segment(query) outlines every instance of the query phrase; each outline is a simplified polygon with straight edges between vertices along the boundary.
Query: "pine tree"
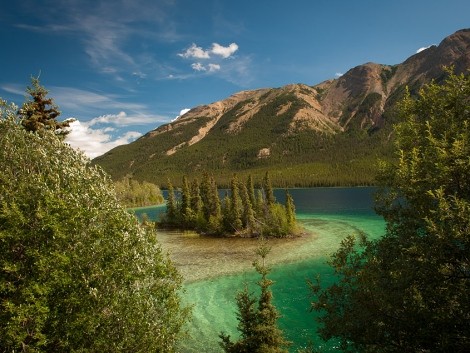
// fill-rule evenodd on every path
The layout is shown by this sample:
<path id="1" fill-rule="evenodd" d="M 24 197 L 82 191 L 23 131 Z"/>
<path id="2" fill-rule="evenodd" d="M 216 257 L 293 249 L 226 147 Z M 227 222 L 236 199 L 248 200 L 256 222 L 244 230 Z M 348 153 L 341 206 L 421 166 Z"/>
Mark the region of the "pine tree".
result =
<path id="1" fill-rule="evenodd" d="M 266 257 L 270 251 L 264 240 L 256 253 L 261 257 L 261 263 L 257 261 L 253 264 L 257 272 L 261 275 L 261 279 L 258 284 L 262 292 L 257 300 L 248 290 L 247 285 L 237 296 L 237 306 L 238 308 L 237 319 L 239 323 L 237 328 L 240 333 L 240 339 L 236 342 L 232 342 L 229 335 L 222 332 L 218 335 L 221 339 L 220 345 L 226 353 L 288 353 L 287 347 L 292 343 L 285 339 L 282 330 L 278 327 L 277 322 L 280 316 L 276 308 L 272 302 L 273 296 L 270 287 L 274 282 L 266 277 L 271 270 L 265 265 Z M 258 300 L 257 308 L 255 304 Z"/>
<path id="2" fill-rule="evenodd" d="M 242 218 L 243 224 L 246 229 L 248 233 L 254 233 L 255 231 L 255 218 L 254 214 L 253 205 L 251 202 L 250 197 L 248 193 L 247 187 L 243 184 L 242 183 L 241 190 L 241 195 L 243 207 L 243 213 Z"/>
<path id="3" fill-rule="evenodd" d="M 290 231 L 292 231 L 296 223 L 295 211 L 295 207 L 293 199 L 289 192 L 286 189 L 286 207 L 285 205 L 286 213 L 287 223 L 290 229 Z"/>
<path id="4" fill-rule="evenodd" d="M 172 223 L 176 223 L 177 221 L 177 207 L 175 198 L 174 189 L 172 184 L 168 179 L 168 189 L 167 206 L 167 210 L 166 214 L 167 222 Z"/>
<path id="5" fill-rule="evenodd" d="M 186 176 L 183 176 L 182 187 L 181 199 L 180 208 L 180 212 L 182 219 L 183 223 L 187 226 L 188 226 L 192 223 L 193 213 L 191 207 L 191 195 L 188 180 Z"/>
<path id="6" fill-rule="evenodd" d="M 262 218 L 264 217 L 265 209 L 265 201 L 263 195 L 263 193 L 261 189 L 258 189 L 256 193 L 255 207 L 255 211 L 258 216 L 258 217 Z"/>
<path id="7" fill-rule="evenodd" d="M 203 214 L 206 221 L 210 221 L 209 220 L 211 213 L 211 183 L 210 178 L 207 172 L 203 173 L 202 181 L 200 185 L 200 194 L 202 202 L 203 208 Z"/>
<path id="8" fill-rule="evenodd" d="M 263 188 L 264 190 L 266 203 L 268 207 L 275 203 L 276 200 L 275 199 L 272 187 L 271 182 L 268 171 L 267 170 L 263 179 Z"/>
<path id="9" fill-rule="evenodd" d="M 238 180 L 235 174 L 232 178 L 230 192 L 231 190 L 230 201 L 230 215 L 232 226 L 235 231 L 240 231 L 243 226 L 241 218 L 242 208 L 240 195 L 239 192 Z"/>
<path id="10" fill-rule="evenodd" d="M 191 184 L 191 209 L 196 213 L 194 214 L 199 215 L 202 211 L 203 206 L 202 199 L 200 193 L 200 188 L 199 183 L 197 179 L 194 179 Z"/>
<path id="11" fill-rule="evenodd" d="M 256 202 L 255 191 L 253 179 L 252 175 L 250 174 L 248 177 L 246 186 L 250 202 L 252 206 L 254 206 Z"/>
<path id="12" fill-rule="evenodd" d="M 215 180 L 211 175 L 210 179 L 209 200 L 210 214 L 215 217 L 219 219 L 221 218 L 221 208 L 220 201 L 217 184 L 216 184 Z"/>
<path id="13" fill-rule="evenodd" d="M 52 98 L 46 98 L 49 92 L 42 86 L 41 86 L 38 78 L 32 78 L 31 80 L 32 86 L 27 87 L 27 93 L 31 96 L 32 100 L 24 102 L 19 112 L 22 126 L 28 131 L 35 132 L 43 130 L 51 130 L 61 137 L 64 137 L 70 132 L 66 129 L 69 125 L 74 119 L 68 119 L 62 122 L 56 121 L 60 114 L 59 108 L 54 102 Z"/>

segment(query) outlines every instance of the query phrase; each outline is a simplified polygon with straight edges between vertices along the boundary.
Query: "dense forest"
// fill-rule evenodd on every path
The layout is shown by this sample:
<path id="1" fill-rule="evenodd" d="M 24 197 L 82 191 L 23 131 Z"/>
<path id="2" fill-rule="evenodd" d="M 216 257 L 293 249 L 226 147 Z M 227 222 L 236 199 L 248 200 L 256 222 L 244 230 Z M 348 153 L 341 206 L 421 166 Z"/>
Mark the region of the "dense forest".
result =
<path id="1" fill-rule="evenodd" d="M 237 176 L 233 175 L 230 184 L 230 188 L 221 201 L 218 187 L 213 176 L 205 174 L 200 182 L 196 178 L 190 183 L 187 177 L 183 177 L 181 192 L 179 199 L 175 197 L 174 188 L 169 181 L 168 186 L 167 211 L 159 223 L 159 226 L 183 229 L 192 229 L 205 234 L 218 235 L 232 235 L 254 237 L 284 237 L 295 234 L 298 230 L 295 215 L 295 208 L 292 197 L 286 191 L 286 206 L 276 203 L 268 171 L 262 180 L 262 187 L 255 192 L 253 179 L 250 175 L 245 183 L 239 182 Z"/>

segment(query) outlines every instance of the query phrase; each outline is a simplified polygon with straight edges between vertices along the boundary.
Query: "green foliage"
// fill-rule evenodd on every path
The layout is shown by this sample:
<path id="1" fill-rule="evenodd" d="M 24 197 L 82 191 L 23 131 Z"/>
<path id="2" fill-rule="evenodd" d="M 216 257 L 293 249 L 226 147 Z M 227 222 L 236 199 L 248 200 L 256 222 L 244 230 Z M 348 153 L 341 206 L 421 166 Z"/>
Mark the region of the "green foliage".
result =
<path id="1" fill-rule="evenodd" d="M 269 252 L 266 244 L 262 244 L 257 253 L 261 258 L 261 262 L 255 262 L 254 266 L 256 270 L 261 276 L 258 286 L 260 287 L 260 294 L 257 300 L 246 285 L 243 291 L 237 293 L 237 305 L 238 309 L 237 318 L 239 323 L 237 328 L 240 333 L 240 339 L 236 342 L 232 342 L 230 336 L 223 333 L 218 334 L 221 340 L 220 344 L 225 353 L 288 353 L 287 347 L 292 343 L 285 339 L 282 330 L 277 326 L 277 322 L 280 316 L 276 308 L 272 302 L 273 298 L 272 291 L 269 289 L 274 282 L 267 277 L 270 270 L 265 264 L 265 259 Z"/>
<path id="2" fill-rule="evenodd" d="M 263 180 L 263 187 L 265 194 L 266 202 L 269 207 L 275 203 L 275 199 L 271 183 L 270 177 L 268 172 L 266 172 L 264 177 Z"/>
<path id="3" fill-rule="evenodd" d="M 63 137 L 67 135 L 69 131 L 67 129 L 73 120 L 72 118 L 61 122 L 56 121 L 60 114 L 59 108 L 54 102 L 52 98 L 47 98 L 48 91 L 42 86 L 41 86 L 38 78 L 31 78 L 32 86 L 27 88 L 27 93 L 31 96 L 31 100 L 25 101 L 18 113 L 20 117 L 22 126 L 28 131 L 35 132 L 43 130 L 49 130 L 53 131 L 58 135 Z"/>
<path id="4" fill-rule="evenodd" d="M 0 251 L 0 352 L 174 352 L 183 325 L 189 313 L 182 305 L 179 296 L 182 280 L 175 268 L 158 244 L 153 230 L 139 226 L 137 220 L 120 205 L 116 197 L 113 184 L 99 168 L 92 167 L 88 159 L 65 144 L 53 131 L 43 130 L 40 134 L 28 132 L 21 124 L 13 108 L 2 101 L 0 127 Z"/>
<path id="5" fill-rule="evenodd" d="M 121 204 L 128 208 L 149 206 L 163 203 L 164 199 L 160 189 L 154 184 L 147 182 L 141 182 L 127 177 L 114 183 L 116 194 Z"/>
<path id="6" fill-rule="evenodd" d="M 469 322 L 470 318 L 470 261 L 468 256 L 470 248 L 470 157 L 470 76 L 456 75 L 447 70 L 448 77 L 443 85 L 432 83 L 421 90 L 417 100 L 407 96 L 401 104 L 402 121 L 397 128 L 397 149 L 399 158 L 396 164 L 384 164 L 379 180 L 383 188 L 377 200 L 377 210 L 387 221 L 387 234 L 374 242 L 363 237 L 359 242 L 352 237 L 345 239 L 331 262 L 338 276 L 338 283 L 324 290 L 313 285 L 317 298 L 314 308 L 324 313 L 320 320 L 324 325 L 320 332 L 323 338 L 340 338 L 343 348 L 357 352 L 468 352 L 470 348 Z"/>
<path id="7" fill-rule="evenodd" d="M 169 194 L 167 202 L 167 212 L 163 216 L 159 224 L 164 227 L 196 230 L 207 234 L 222 235 L 254 236 L 263 235 L 271 237 L 286 237 L 294 234 L 298 231 L 295 216 L 295 208 L 292 198 L 287 198 L 288 203 L 284 206 L 275 202 L 268 174 L 266 173 L 263 182 L 263 188 L 256 199 L 254 195 L 253 177 L 248 177 L 246 185 L 239 183 L 237 176 L 232 176 L 230 191 L 221 202 L 218 193 L 217 183 L 206 173 L 200 185 L 197 181 L 192 183 L 191 189 L 187 178 L 183 177 L 183 186 L 180 200 L 176 201 L 172 184 L 169 182 Z"/>

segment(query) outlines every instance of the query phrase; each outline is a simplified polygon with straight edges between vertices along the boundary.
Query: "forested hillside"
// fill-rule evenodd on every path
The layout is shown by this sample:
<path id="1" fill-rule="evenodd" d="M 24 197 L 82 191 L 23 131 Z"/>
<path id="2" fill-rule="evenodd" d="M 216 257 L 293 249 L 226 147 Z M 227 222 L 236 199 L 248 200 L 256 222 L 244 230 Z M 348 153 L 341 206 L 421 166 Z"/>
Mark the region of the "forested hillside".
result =
<path id="1" fill-rule="evenodd" d="M 243 91 L 235 94 L 225 100 L 194 108 L 175 121 L 155 129 L 131 144 L 120 146 L 95 159 L 94 163 L 100 165 L 116 179 L 128 176 L 162 185 L 169 179 L 181 181 L 184 174 L 199 177 L 206 171 L 216 176 L 219 185 L 228 186 L 230 178 L 235 172 L 243 179 L 250 174 L 259 179 L 269 169 L 275 186 L 362 185 L 373 183 L 377 170 L 377 159 L 390 160 L 397 103 L 408 91 L 415 97 L 424 83 L 442 82 L 445 77 L 444 66 L 452 66 L 455 73 L 466 72 L 470 67 L 470 30 L 461 30 L 446 38 L 437 46 L 433 46 L 415 55 L 398 65 L 386 65 L 369 63 L 355 67 L 338 79 L 323 82 L 317 85 L 293 84 L 278 88 Z"/>

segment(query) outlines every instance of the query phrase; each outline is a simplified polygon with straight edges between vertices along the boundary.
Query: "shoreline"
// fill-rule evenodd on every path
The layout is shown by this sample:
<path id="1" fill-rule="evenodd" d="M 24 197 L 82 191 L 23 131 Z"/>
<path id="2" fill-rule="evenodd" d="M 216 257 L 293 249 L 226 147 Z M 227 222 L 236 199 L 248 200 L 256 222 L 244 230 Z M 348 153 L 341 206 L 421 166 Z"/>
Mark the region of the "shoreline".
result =
<path id="1" fill-rule="evenodd" d="M 157 238 L 164 251 L 168 252 L 170 258 L 181 274 L 185 284 L 208 280 L 223 276 L 240 274 L 253 269 L 252 263 L 257 259 L 256 251 L 260 245 L 258 238 L 226 237 L 216 237 L 200 235 L 192 231 L 182 231 L 169 230 L 165 231 L 157 229 Z M 284 238 L 267 238 L 267 244 L 271 249 L 268 259 L 271 266 L 299 261 L 310 257 L 307 245 L 318 240 L 318 234 L 305 229 L 300 236 Z"/>

